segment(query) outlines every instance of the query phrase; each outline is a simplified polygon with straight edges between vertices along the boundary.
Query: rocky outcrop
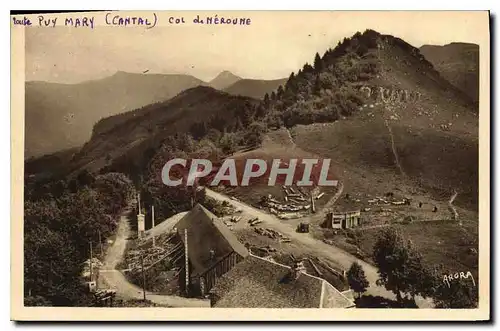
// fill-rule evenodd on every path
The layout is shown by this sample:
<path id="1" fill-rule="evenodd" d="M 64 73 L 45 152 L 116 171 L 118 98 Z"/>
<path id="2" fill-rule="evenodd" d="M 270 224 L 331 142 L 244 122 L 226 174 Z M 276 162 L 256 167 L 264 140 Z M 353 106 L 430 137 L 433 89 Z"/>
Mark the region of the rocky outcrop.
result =
<path id="1" fill-rule="evenodd" d="M 420 101 L 422 96 L 421 92 L 415 91 L 411 91 L 404 89 L 392 88 L 388 88 L 377 86 L 361 86 L 359 90 L 366 98 L 377 101 L 380 101 L 386 104 L 393 103 L 416 103 Z"/>

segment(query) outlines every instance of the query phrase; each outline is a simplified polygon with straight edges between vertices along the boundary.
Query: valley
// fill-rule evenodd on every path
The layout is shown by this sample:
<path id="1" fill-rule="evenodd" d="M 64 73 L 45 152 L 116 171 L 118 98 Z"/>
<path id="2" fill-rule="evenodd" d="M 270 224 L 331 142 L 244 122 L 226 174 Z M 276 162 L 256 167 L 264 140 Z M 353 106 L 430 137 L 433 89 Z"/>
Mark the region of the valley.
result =
<path id="1" fill-rule="evenodd" d="M 199 86 L 209 86 L 236 96 L 247 96 L 260 99 L 277 88 L 283 80 L 272 81 L 243 79 L 229 72 L 224 71 L 208 83 L 189 75 L 161 74 L 142 74 L 123 72 L 118 72 L 112 76 L 103 79 L 75 84 L 65 84 L 36 81 L 26 82 L 25 98 L 26 106 L 26 138 L 25 159 L 49 155 L 60 150 L 79 147 L 91 138 L 91 134 L 95 129 L 99 132 L 106 129 L 104 119 L 112 116 L 129 112 L 148 105 L 164 102 L 191 88 Z"/>

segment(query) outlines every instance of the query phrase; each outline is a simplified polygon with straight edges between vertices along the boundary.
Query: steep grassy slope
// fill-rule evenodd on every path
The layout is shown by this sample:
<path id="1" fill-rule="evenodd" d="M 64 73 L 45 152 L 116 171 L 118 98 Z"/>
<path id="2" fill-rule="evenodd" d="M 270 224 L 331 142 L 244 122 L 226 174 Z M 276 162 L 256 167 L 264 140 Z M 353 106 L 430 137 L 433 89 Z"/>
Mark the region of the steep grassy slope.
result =
<path id="1" fill-rule="evenodd" d="M 288 79 L 265 80 L 249 79 L 242 79 L 224 89 L 224 91 L 230 94 L 235 95 L 239 95 L 251 97 L 259 99 L 263 99 L 266 93 L 271 94 L 271 92 L 276 91 L 280 85 L 284 85 L 287 80 Z"/>
<path id="2" fill-rule="evenodd" d="M 420 47 L 420 52 L 431 62 L 441 75 L 469 96 L 477 103 L 479 94 L 479 45 L 468 43 L 457 43 L 448 44 L 443 46 L 427 45 Z"/>
<path id="3" fill-rule="evenodd" d="M 273 116 L 282 116 L 286 125 L 292 126 L 296 123 L 327 122 L 337 119 L 332 125 L 315 125 L 311 131 L 306 128 L 292 130 L 298 148 L 334 159 L 347 175 L 346 181 L 352 180 L 358 184 L 362 177 L 374 191 L 381 182 L 424 189 L 443 200 L 455 190 L 460 194 L 457 203 L 473 208 L 477 205 L 478 179 L 478 118 L 474 105 L 467 96 L 442 77 L 417 49 L 398 38 L 369 31 L 346 40 L 336 48 L 327 52 L 322 59 L 318 57 L 314 68 L 305 66 L 303 71 L 287 82 L 287 88 L 271 109 Z M 290 88 L 295 88 L 298 98 L 287 94 Z M 354 175 L 359 172 L 365 177 L 347 176 L 351 171 Z"/>
<path id="4" fill-rule="evenodd" d="M 370 144 L 378 134 L 386 137 L 385 150 L 390 151 L 389 158 L 397 172 L 405 179 L 441 195 L 450 195 L 456 189 L 461 197 L 457 202 L 469 207 L 477 206 L 478 188 L 478 120 L 474 105 L 470 103 L 466 96 L 440 77 L 428 62 L 418 54 L 418 50 L 394 37 L 382 37 L 378 54 L 382 65 L 379 77 L 368 83 L 377 86 L 385 86 L 390 89 L 407 89 L 411 93 L 419 93 L 421 97 L 410 102 L 389 101 L 378 106 L 384 111 L 378 113 L 375 107 L 373 121 L 368 120 L 363 131 L 356 131 L 359 137 L 363 137 L 363 132 L 372 133 L 365 137 L 362 145 L 364 150 L 364 163 L 375 155 L 381 156 L 380 149 Z M 370 163 L 374 166 L 380 166 L 380 161 Z M 380 119 L 384 120 L 385 131 Z M 401 169 L 397 169 L 398 163 Z"/>
<path id="5" fill-rule="evenodd" d="M 147 105 L 152 103 L 164 101 L 174 96 L 183 90 L 197 86 L 205 83 L 191 76 L 183 75 L 147 75 L 119 72 L 112 76 L 104 79 L 76 84 L 60 84 L 41 82 L 26 82 L 25 131 L 25 157 L 38 156 L 55 152 L 59 150 L 80 146 L 91 137 L 92 128 L 100 119 Z"/>
<path id="6" fill-rule="evenodd" d="M 296 143 L 300 148 L 333 159 L 347 188 L 361 192 L 365 191 L 375 195 L 382 195 L 397 188 L 410 187 L 427 192 L 437 200 L 447 200 L 456 189 L 459 193 L 456 203 L 473 208 L 477 205 L 478 185 L 478 166 L 477 141 L 448 133 L 439 133 L 433 130 L 391 123 L 392 138 L 383 118 L 357 114 L 351 118 L 329 125 L 315 125 L 299 126 L 291 130 Z M 394 140 L 394 150 L 391 146 Z"/>

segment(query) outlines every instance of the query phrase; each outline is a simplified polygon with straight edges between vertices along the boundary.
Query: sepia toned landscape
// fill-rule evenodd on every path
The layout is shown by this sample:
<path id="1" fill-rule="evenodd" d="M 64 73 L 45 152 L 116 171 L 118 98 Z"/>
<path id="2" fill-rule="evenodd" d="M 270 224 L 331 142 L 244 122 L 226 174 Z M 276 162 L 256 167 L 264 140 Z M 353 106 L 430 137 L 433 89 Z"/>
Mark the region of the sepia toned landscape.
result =
<path id="1" fill-rule="evenodd" d="M 279 54 L 285 66 L 271 74 L 242 75 L 251 69 L 234 70 L 234 63 L 208 54 L 211 60 L 188 61 L 179 56 L 167 63 L 159 52 L 154 67 L 96 71 L 94 79 L 77 80 L 87 74 L 83 68 L 76 66 L 73 82 L 67 79 L 71 69 L 62 56 L 51 61 L 43 33 L 26 31 L 26 55 L 24 165 L 24 307 L 294 308 L 381 309 L 401 308 L 478 309 L 480 280 L 479 273 L 479 118 L 480 46 L 451 33 L 442 43 L 405 40 L 398 29 L 379 31 L 367 21 L 364 29 L 329 40 L 324 47 L 300 48 L 310 59 L 297 65 L 288 64 L 302 58 L 290 49 Z M 267 180 L 253 182 L 250 186 L 210 185 L 202 178 L 196 186 L 167 186 L 161 179 L 164 163 L 175 158 L 211 160 L 215 165 L 232 158 L 238 164 L 247 160 L 331 159 L 330 170 L 338 180 L 337 186 L 267 185 Z M 75 47 L 106 47 L 92 35 L 78 32 Z M 157 26 L 155 40 L 175 40 L 169 27 Z M 48 35 L 66 40 L 73 30 L 56 27 Z M 71 56 L 73 63 L 88 63 L 83 51 Z M 122 56 L 133 63 L 142 61 L 136 53 Z M 246 51 L 239 63 L 250 63 L 253 53 Z M 271 30 L 264 43 L 269 44 L 280 34 Z M 304 41 L 316 33 L 305 32 Z M 253 17 L 248 30 L 259 21 Z M 255 54 L 265 51 L 255 47 Z"/>

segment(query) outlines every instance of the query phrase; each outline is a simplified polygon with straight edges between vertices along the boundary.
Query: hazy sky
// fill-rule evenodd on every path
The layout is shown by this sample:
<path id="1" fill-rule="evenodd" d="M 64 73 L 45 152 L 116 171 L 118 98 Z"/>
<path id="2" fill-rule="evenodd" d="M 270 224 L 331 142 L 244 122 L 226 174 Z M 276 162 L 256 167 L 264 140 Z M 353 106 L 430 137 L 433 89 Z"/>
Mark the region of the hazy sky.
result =
<path id="1" fill-rule="evenodd" d="M 228 70 L 244 78 L 273 79 L 287 77 L 291 72 L 300 69 L 305 62 L 312 62 L 316 52 L 323 54 L 326 49 L 335 46 L 340 39 L 370 28 L 382 33 L 397 36 L 417 47 L 427 44 L 441 45 L 456 41 L 479 43 L 480 37 L 477 32 L 478 23 L 484 23 L 484 16 L 467 12 L 329 12 L 310 11 L 306 12 L 199 12 L 159 12 L 159 26 L 148 30 L 141 27 L 116 27 L 104 26 L 104 16 L 96 18 L 96 23 L 101 24 L 93 29 L 61 27 L 50 28 L 26 27 L 26 80 L 39 80 L 68 83 L 72 83 L 109 76 L 117 71 L 140 72 L 147 70 L 151 73 L 186 73 L 207 81 L 223 70 Z M 192 25 L 192 18 L 198 14 L 202 17 L 217 14 L 226 17 L 251 17 L 251 26 Z M 166 25 L 170 16 L 184 16 L 187 24 L 180 26 Z M 128 13 L 118 13 L 123 16 Z"/>

